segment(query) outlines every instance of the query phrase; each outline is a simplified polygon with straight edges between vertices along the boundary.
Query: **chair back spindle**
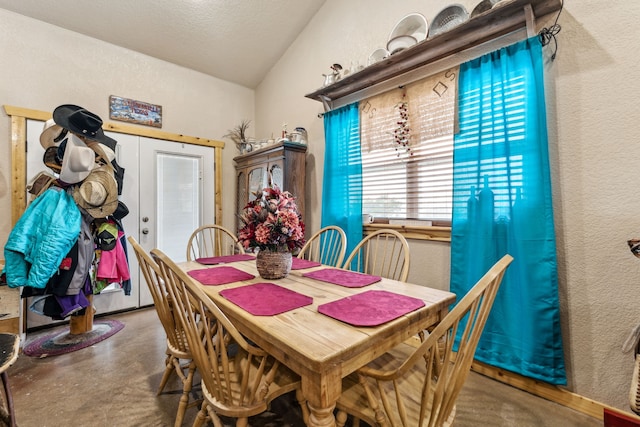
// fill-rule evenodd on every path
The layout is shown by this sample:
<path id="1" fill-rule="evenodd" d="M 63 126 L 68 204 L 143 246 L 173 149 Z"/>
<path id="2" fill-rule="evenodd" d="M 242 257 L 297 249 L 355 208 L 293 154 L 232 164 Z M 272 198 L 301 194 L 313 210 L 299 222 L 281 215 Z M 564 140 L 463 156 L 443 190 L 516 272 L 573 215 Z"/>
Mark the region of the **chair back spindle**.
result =
<path id="1" fill-rule="evenodd" d="M 241 253 L 245 253 L 244 249 L 234 234 L 229 230 L 224 227 L 214 224 L 209 224 L 197 228 L 191 235 L 188 241 L 187 248 L 187 261 L 191 261 L 199 258 L 229 255 Z"/>
<path id="2" fill-rule="evenodd" d="M 367 235 L 362 240 L 354 249 L 349 256 L 344 264 L 343 268 L 401 281 L 406 281 L 409 273 L 410 259 L 410 251 L 408 243 L 404 236 L 395 230 L 389 229 L 382 229 Z"/>
<path id="3" fill-rule="evenodd" d="M 335 267 L 341 266 L 346 252 L 346 247 L 347 241 L 346 234 L 339 226 L 327 226 L 318 231 L 308 240 L 300 251 L 297 256 L 299 258 L 322 263 L 324 265 Z"/>

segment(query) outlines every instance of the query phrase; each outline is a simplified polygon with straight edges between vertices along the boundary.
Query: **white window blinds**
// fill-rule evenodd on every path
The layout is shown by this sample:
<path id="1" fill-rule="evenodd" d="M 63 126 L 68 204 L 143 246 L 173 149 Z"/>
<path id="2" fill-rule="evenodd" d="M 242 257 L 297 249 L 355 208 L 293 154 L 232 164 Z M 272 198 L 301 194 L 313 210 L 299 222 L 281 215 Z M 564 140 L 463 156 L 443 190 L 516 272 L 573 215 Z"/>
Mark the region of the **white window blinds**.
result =
<path id="1" fill-rule="evenodd" d="M 363 184 L 363 212 L 371 214 L 378 218 L 434 220 L 450 220 L 452 207 L 452 169 L 453 135 L 455 127 L 455 118 L 458 68 L 455 68 L 408 85 L 362 101 L 360 105 Z"/>

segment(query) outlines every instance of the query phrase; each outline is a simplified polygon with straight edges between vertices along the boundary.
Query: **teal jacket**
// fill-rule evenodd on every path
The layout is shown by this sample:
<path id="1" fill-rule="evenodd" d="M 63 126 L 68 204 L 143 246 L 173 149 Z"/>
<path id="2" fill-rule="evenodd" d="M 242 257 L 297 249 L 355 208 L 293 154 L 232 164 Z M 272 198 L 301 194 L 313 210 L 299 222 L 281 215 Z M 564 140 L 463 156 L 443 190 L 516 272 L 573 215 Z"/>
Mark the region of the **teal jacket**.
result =
<path id="1" fill-rule="evenodd" d="M 49 279 L 58 269 L 61 262 L 75 243 L 80 233 L 81 217 L 80 211 L 71 195 L 64 190 L 57 188 L 50 188 L 32 202 L 11 231 L 4 249 L 6 281 L 9 287 L 31 286 L 37 288 L 45 288 Z"/>

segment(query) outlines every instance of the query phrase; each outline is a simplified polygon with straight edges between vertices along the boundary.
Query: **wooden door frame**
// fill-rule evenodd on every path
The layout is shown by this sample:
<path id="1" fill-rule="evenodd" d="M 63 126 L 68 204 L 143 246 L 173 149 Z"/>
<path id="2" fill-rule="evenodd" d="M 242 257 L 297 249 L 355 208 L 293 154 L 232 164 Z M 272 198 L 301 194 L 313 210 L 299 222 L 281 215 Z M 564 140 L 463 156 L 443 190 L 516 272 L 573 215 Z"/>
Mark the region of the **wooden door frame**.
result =
<path id="1" fill-rule="evenodd" d="M 11 221 L 12 228 L 25 211 L 27 204 L 26 187 L 27 183 L 26 168 L 26 119 L 45 121 L 52 117 L 52 113 L 13 106 L 3 105 L 5 112 L 11 119 Z M 214 148 L 214 175 L 215 183 L 214 206 L 215 224 L 222 224 L 222 153 L 225 143 L 221 141 L 170 133 L 154 129 L 139 128 L 129 125 L 108 122 L 103 125 L 103 130 L 113 132 L 147 137 L 181 143 L 211 147 Z"/>

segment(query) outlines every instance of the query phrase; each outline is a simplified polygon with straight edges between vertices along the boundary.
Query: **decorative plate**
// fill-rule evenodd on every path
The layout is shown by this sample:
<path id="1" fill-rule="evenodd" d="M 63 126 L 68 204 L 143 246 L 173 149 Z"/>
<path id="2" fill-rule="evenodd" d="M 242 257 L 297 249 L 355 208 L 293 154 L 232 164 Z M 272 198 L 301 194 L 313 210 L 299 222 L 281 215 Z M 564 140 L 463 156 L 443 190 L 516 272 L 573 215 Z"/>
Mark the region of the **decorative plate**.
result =
<path id="1" fill-rule="evenodd" d="M 389 36 L 389 41 L 399 36 L 410 36 L 414 38 L 419 42 L 427 38 L 428 30 L 428 21 L 422 14 L 416 13 L 411 13 L 402 18 L 395 26 Z"/>
<path id="2" fill-rule="evenodd" d="M 417 40 L 413 37 L 408 35 L 399 35 L 389 40 L 387 44 L 387 49 L 391 55 L 412 46 L 416 44 Z"/>
<path id="3" fill-rule="evenodd" d="M 453 4 L 440 11 L 433 20 L 429 32 L 430 37 L 443 33 L 452 29 L 463 23 L 469 19 L 469 15 L 465 7 L 459 4 Z"/>
<path id="4" fill-rule="evenodd" d="M 474 17 L 483 13 L 491 9 L 494 5 L 500 1 L 501 0 L 482 0 L 475 6 L 470 15 L 470 18 L 474 18 Z"/>
<path id="5" fill-rule="evenodd" d="M 390 55 L 388 51 L 386 49 L 382 48 L 378 48 L 371 53 L 368 59 L 368 65 L 371 65 L 382 60 L 386 58 Z"/>

